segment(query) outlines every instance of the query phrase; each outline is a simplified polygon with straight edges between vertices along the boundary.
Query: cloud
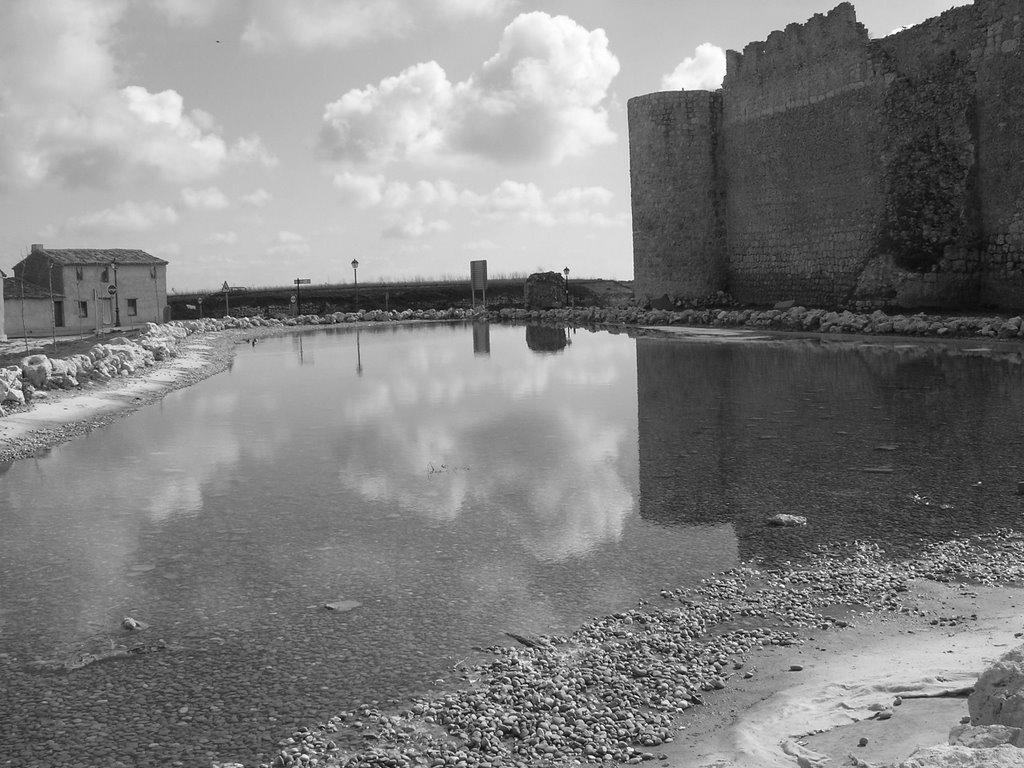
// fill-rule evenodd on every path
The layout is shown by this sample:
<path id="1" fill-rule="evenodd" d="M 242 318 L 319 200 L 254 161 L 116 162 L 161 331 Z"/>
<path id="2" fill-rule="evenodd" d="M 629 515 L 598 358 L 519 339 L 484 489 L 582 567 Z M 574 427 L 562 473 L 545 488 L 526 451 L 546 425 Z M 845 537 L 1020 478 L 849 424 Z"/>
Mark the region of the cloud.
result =
<path id="1" fill-rule="evenodd" d="M 178 213 L 172 208 L 152 201 L 142 202 L 126 201 L 113 207 L 69 219 L 68 228 L 78 232 L 138 232 L 148 230 L 158 226 L 174 224 L 178 219 Z"/>
<path id="2" fill-rule="evenodd" d="M 244 195 L 239 198 L 243 204 L 255 207 L 261 207 L 272 201 L 272 195 L 266 190 L 262 188 L 258 188 L 251 193 Z"/>
<path id="3" fill-rule="evenodd" d="M 255 51 L 275 50 L 287 47 L 309 48 L 343 48 L 373 40 L 402 37 L 412 31 L 433 25 L 461 21 L 475 17 L 495 16 L 513 4 L 510 0 L 435 0 L 426 4 L 420 0 L 304 0 L 300 3 L 289 3 L 278 0 L 256 0 L 250 5 L 251 15 L 242 36 L 242 42 Z"/>
<path id="4" fill-rule="evenodd" d="M 567 17 L 536 12 L 521 15 L 505 28 L 497 53 L 482 65 L 480 71 L 463 82 L 451 83 L 442 67 L 435 61 L 416 64 L 374 86 L 351 90 L 325 107 L 319 145 L 324 156 L 332 161 L 378 165 L 399 160 L 433 162 L 472 157 L 501 162 L 558 162 L 567 157 L 583 155 L 595 147 L 615 140 L 603 102 L 620 67 L 603 30 L 588 31 Z"/>
<path id="5" fill-rule="evenodd" d="M 207 242 L 212 244 L 229 245 L 234 245 L 238 239 L 237 232 L 232 231 L 213 233 L 207 237 Z"/>
<path id="6" fill-rule="evenodd" d="M 73 186 L 113 186 L 135 178 L 185 183 L 218 175 L 229 155 L 228 147 L 206 112 L 186 110 L 181 95 L 172 89 L 154 93 L 141 86 L 119 83 L 121 68 L 113 53 L 113 33 L 129 4 L 121 0 L 97 0 L 87 3 L 70 0 L 7 0 L 0 5 L 0 109 L 5 124 L 0 139 L 0 188 L 30 187 L 51 179 Z"/>
<path id="7" fill-rule="evenodd" d="M 228 207 L 230 204 L 227 198 L 221 190 L 215 187 L 198 190 L 190 188 L 186 188 L 182 190 L 181 194 L 183 202 L 187 208 L 191 209 L 212 210 L 220 210 Z"/>
<path id="8" fill-rule="evenodd" d="M 175 24 L 202 26 L 206 25 L 219 16 L 227 9 L 228 3 L 212 0 L 152 0 L 155 7 L 170 21 Z"/>
<path id="9" fill-rule="evenodd" d="M 267 254 L 272 256 L 281 257 L 294 257 L 308 255 L 310 251 L 310 245 L 306 237 L 300 234 L 284 230 L 277 232 L 275 240 L 267 249 Z"/>
<path id="10" fill-rule="evenodd" d="M 549 197 L 534 183 L 505 180 L 488 193 L 481 193 L 459 188 L 445 178 L 435 181 L 420 180 L 414 183 L 387 181 L 383 175 L 362 175 L 346 171 L 334 175 L 334 186 L 341 191 L 344 201 L 364 209 L 379 208 L 389 212 L 385 232 L 388 237 L 414 237 L 450 230 L 448 221 L 435 220 L 430 227 L 425 211 L 447 212 L 456 209 L 461 209 L 492 221 L 519 221 L 547 226 L 563 223 L 608 227 L 619 227 L 625 224 L 625 214 L 608 215 L 607 210 L 613 201 L 614 193 L 603 187 L 577 187 L 561 190 Z M 397 211 L 406 214 L 406 218 L 396 218 Z"/>
<path id="11" fill-rule="evenodd" d="M 266 167 L 275 167 L 280 160 L 267 149 L 258 135 L 253 134 L 247 137 L 239 138 L 231 147 L 228 158 L 231 162 L 244 164 L 251 163 L 257 163 Z"/>
<path id="12" fill-rule="evenodd" d="M 694 56 L 685 58 L 671 73 L 662 77 L 661 86 L 662 90 L 715 90 L 721 87 L 726 71 L 726 55 L 723 49 L 710 43 L 703 43 L 697 46 Z"/>
<path id="13" fill-rule="evenodd" d="M 420 212 L 414 212 L 405 215 L 392 217 L 386 224 L 382 233 L 384 237 L 398 239 L 414 239 L 426 236 L 447 232 L 451 230 L 451 226 L 446 220 L 427 220 Z"/>

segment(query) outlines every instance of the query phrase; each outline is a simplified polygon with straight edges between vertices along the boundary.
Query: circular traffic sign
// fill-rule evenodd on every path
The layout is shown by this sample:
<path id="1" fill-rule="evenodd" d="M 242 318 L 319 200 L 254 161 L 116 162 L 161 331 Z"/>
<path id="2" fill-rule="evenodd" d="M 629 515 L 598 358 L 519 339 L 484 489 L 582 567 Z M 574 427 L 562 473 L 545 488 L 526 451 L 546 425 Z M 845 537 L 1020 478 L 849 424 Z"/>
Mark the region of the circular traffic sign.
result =
<path id="1" fill-rule="evenodd" d="M 290 296 L 290 302 L 294 304 L 297 300 L 296 296 L 294 294 Z"/>
<path id="2" fill-rule="evenodd" d="M 107 291 L 109 295 L 115 295 L 117 291 L 117 289 L 115 285 L 111 284 L 107 286 Z"/>

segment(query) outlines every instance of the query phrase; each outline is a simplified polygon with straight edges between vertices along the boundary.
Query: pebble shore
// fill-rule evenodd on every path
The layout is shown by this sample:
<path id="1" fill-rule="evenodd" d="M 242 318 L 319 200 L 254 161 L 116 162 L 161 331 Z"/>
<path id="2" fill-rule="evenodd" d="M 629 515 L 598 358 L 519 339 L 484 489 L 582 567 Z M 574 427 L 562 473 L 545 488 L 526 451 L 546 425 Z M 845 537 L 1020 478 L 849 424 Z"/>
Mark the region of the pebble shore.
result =
<path id="1" fill-rule="evenodd" d="M 980 584 L 1019 584 L 1024 581 L 1024 535 L 1004 530 L 931 546 L 914 559 L 891 561 L 875 544 L 857 543 L 812 553 L 804 563 L 776 569 L 741 568 L 707 579 L 697 588 L 662 591 L 660 597 L 631 610 L 594 620 L 567 637 L 535 638 L 530 647 L 507 646 L 485 649 L 493 657 L 464 671 L 465 689 L 415 700 L 408 708 L 392 714 L 369 706 L 342 713 L 327 722 L 299 730 L 283 740 L 271 766 L 302 765 L 403 768 L 417 766 L 466 768 L 611 763 L 637 764 L 667 757 L 658 751 L 686 721 L 686 710 L 702 704 L 705 692 L 726 688 L 736 676 L 750 676 L 748 656 L 767 646 L 800 645 L 811 631 L 842 630 L 865 612 L 913 613 L 900 600 L 912 580 L 965 581 Z"/>

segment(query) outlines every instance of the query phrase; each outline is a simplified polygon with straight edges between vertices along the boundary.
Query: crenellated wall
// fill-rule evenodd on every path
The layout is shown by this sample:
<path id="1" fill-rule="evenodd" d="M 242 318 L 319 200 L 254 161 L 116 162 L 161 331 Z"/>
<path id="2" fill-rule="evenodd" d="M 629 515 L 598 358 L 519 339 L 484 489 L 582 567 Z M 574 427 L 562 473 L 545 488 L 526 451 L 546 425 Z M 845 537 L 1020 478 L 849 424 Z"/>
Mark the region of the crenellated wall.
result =
<path id="1" fill-rule="evenodd" d="M 725 290 L 742 303 L 765 304 L 790 298 L 804 304 L 949 307 L 971 305 L 1024 308 L 1024 19 L 1024 0 L 978 0 L 888 37 L 871 41 L 850 2 L 727 54 L 727 74 L 720 92 L 651 93 L 630 100 L 630 153 L 633 194 L 635 287 L 638 297 L 695 300 Z M 696 129 L 692 104 L 716 103 L 704 111 Z"/>

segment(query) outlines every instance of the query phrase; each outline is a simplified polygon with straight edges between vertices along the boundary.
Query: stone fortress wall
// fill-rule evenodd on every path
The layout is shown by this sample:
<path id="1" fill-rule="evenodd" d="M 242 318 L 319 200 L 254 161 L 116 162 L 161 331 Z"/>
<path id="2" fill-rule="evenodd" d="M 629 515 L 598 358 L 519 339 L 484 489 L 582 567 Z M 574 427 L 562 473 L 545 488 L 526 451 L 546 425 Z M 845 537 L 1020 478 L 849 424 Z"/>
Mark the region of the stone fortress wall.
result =
<path id="1" fill-rule="evenodd" d="M 790 299 L 809 305 L 1024 307 L 1024 0 L 979 0 L 895 34 L 871 41 L 849 2 L 728 54 L 727 73 L 721 90 L 653 93 L 628 101 L 633 218 L 635 291 L 638 297 L 698 300 L 724 290 L 743 303 L 763 304 Z"/>

